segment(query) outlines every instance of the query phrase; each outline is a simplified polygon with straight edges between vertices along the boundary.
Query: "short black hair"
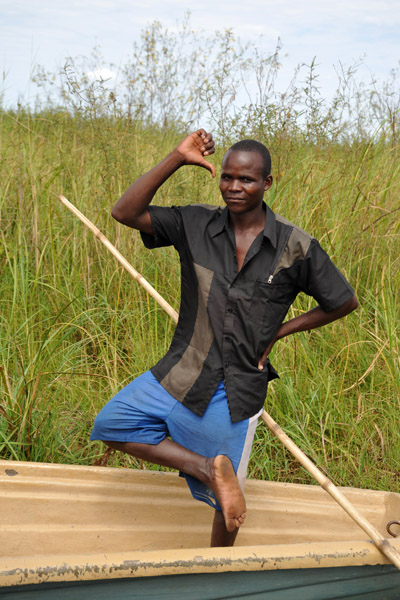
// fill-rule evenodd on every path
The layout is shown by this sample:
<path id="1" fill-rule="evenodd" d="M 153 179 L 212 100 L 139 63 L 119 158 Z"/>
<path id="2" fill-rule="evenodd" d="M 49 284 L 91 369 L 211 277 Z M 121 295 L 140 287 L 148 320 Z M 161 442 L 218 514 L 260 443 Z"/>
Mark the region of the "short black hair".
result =
<path id="1" fill-rule="evenodd" d="M 245 139 L 236 143 L 229 148 L 227 152 L 233 151 L 250 152 L 256 152 L 261 155 L 263 162 L 263 168 L 262 173 L 264 179 L 271 173 L 271 158 L 270 153 L 268 149 L 265 145 L 261 143 L 256 140 L 250 139 Z"/>

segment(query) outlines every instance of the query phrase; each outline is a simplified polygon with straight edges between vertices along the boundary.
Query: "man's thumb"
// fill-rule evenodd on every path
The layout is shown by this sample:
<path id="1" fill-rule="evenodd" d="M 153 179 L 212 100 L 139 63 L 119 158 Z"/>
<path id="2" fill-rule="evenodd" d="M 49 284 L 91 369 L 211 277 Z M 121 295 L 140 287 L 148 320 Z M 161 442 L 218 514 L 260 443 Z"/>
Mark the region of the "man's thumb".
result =
<path id="1" fill-rule="evenodd" d="M 204 160 L 204 161 L 201 162 L 201 166 L 205 168 L 210 171 L 212 177 L 215 178 L 216 174 L 214 166 L 210 163 Z"/>

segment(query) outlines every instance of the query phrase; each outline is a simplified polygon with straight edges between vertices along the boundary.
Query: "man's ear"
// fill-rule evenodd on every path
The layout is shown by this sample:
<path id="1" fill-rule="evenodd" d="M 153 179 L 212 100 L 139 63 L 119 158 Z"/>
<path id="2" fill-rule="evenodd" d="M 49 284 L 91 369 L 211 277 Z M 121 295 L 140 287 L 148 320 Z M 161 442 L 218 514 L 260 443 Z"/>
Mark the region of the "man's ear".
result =
<path id="1" fill-rule="evenodd" d="M 269 175 L 265 178 L 264 183 L 264 190 L 267 191 L 271 186 L 273 182 L 273 178 L 272 175 Z"/>

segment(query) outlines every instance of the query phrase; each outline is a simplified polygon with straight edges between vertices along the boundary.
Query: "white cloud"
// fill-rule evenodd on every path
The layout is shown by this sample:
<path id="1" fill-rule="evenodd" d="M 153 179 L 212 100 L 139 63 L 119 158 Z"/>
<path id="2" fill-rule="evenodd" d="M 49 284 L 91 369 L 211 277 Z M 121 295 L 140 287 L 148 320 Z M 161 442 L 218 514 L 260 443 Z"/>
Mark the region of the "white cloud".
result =
<path id="1" fill-rule="evenodd" d="M 116 78 L 116 73 L 107 68 L 101 68 L 87 73 L 89 79 L 93 81 L 97 80 L 98 81 L 115 80 Z"/>

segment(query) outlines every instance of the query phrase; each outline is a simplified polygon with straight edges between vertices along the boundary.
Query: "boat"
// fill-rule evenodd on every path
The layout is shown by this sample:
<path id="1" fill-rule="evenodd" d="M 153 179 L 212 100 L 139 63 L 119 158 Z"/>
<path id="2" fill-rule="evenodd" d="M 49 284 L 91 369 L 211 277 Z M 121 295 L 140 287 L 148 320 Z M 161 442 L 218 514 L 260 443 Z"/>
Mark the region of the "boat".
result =
<path id="1" fill-rule="evenodd" d="M 233 548 L 208 548 L 213 511 L 203 503 L 194 501 L 178 473 L 133 469 L 6 461 L 0 461 L 0 600 L 33 599 L 158 599 L 212 600 L 221 599 L 323 600 L 345 598 L 394 600 L 400 598 L 400 572 L 374 545 L 362 530 L 320 486 L 263 481 L 246 480 L 247 516 Z M 392 492 L 343 488 L 341 493 L 387 538 L 387 523 L 400 519 L 400 494 Z M 392 545 L 400 552 L 400 538 L 390 538 Z M 400 533 L 400 526 L 392 525 L 391 534 Z"/>

